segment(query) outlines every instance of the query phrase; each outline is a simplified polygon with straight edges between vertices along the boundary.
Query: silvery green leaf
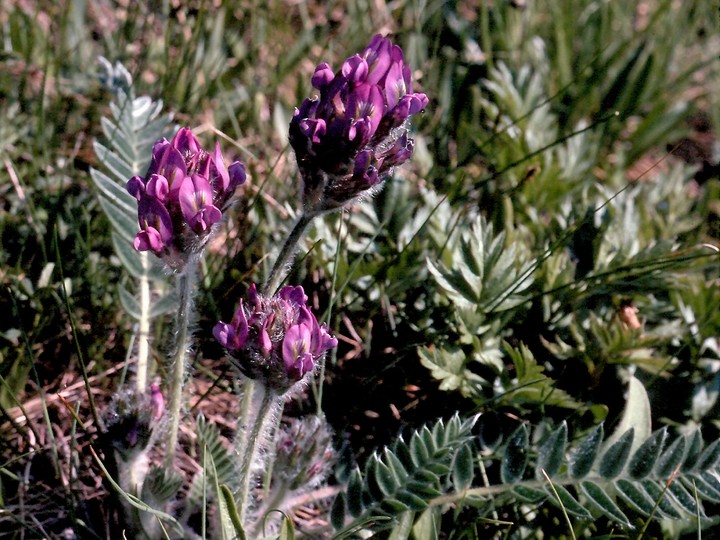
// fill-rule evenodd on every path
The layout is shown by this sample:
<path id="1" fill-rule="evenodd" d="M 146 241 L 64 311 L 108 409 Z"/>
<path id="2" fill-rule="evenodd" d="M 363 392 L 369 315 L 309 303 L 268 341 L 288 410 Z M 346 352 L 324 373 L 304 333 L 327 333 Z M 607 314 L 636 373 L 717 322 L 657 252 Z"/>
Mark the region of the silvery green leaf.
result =
<path id="1" fill-rule="evenodd" d="M 412 531 L 412 527 L 415 517 L 415 512 L 411 511 L 406 511 L 396 517 L 394 526 L 387 540 L 409 540 Z"/>
<path id="2" fill-rule="evenodd" d="M 380 507 L 382 511 L 390 515 L 397 515 L 407 511 L 410 509 L 408 505 L 400 501 L 396 498 L 390 497 L 383 497 L 380 502 Z"/>
<path id="3" fill-rule="evenodd" d="M 474 458 L 472 450 L 469 444 L 462 445 L 455 455 L 453 462 L 453 482 L 454 488 L 457 492 L 461 492 L 469 488 L 474 477 Z"/>
<path id="4" fill-rule="evenodd" d="M 646 391 L 642 383 L 632 374 L 628 380 L 625 406 L 620 421 L 615 429 L 614 433 L 605 441 L 604 448 L 606 449 L 620 439 L 629 429 L 633 428 L 634 438 L 630 449 L 633 453 L 651 434 L 651 428 L 652 420 L 649 399 Z"/>
<path id="5" fill-rule="evenodd" d="M 592 519 L 592 516 L 586 508 L 581 504 L 577 500 L 564 486 L 557 484 L 552 485 L 554 486 L 546 485 L 545 490 L 550 500 L 557 506 L 565 509 L 570 514 L 581 519 L 586 520 Z M 555 492 L 558 494 L 556 498 Z"/>
<path id="6" fill-rule="evenodd" d="M 142 316 L 142 311 L 139 303 L 133 294 L 130 293 L 123 285 L 118 286 L 118 291 L 121 304 L 126 313 L 132 317 L 133 319 L 140 320 Z"/>
<path id="7" fill-rule="evenodd" d="M 380 488 L 386 496 L 390 496 L 394 494 L 400 485 L 390 468 L 382 462 L 379 459 L 375 465 L 375 477 Z"/>
<path id="8" fill-rule="evenodd" d="M 714 441 L 704 449 L 698 459 L 696 468 L 700 471 L 706 471 L 715 468 L 720 458 L 720 438 Z"/>
<path id="9" fill-rule="evenodd" d="M 109 171 L 113 176 L 114 181 L 120 186 L 124 187 L 128 180 L 137 174 L 131 167 L 133 166 L 129 164 L 127 156 L 121 157 L 104 145 L 96 141 L 93 146 L 98 159 Z"/>
<path id="10" fill-rule="evenodd" d="M 689 514 L 695 516 L 699 513 L 702 517 L 704 513 L 698 506 L 694 495 L 691 493 L 676 479 L 675 481 L 671 482 L 668 488 L 668 492 L 672 497 L 677 506 Z"/>
<path id="11" fill-rule="evenodd" d="M 589 473 L 599 452 L 601 446 L 603 435 L 603 424 L 598 424 L 598 426 L 582 439 L 580 442 L 571 452 L 569 460 L 569 473 L 572 478 L 583 478 Z"/>
<path id="12" fill-rule="evenodd" d="M 362 477 L 360 470 L 356 467 L 351 474 L 348 480 L 348 486 L 346 491 L 347 495 L 347 509 L 351 516 L 356 517 L 362 514 L 363 508 L 363 500 Z"/>
<path id="13" fill-rule="evenodd" d="M 702 452 L 703 442 L 700 430 L 698 429 L 693 432 L 689 439 L 687 451 L 681 469 L 684 472 L 688 472 L 694 469 Z"/>
<path id="14" fill-rule="evenodd" d="M 419 511 L 425 510 L 429 505 L 426 500 L 415 493 L 405 490 L 399 490 L 396 496 L 399 501 L 407 506 L 410 510 Z"/>
<path id="15" fill-rule="evenodd" d="M 660 478 L 665 479 L 670 477 L 683 460 L 685 453 L 686 438 L 683 435 L 675 439 L 662 453 L 659 457 L 655 469 L 655 475 Z"/>
<path id="16" fill-rule="evenodd" d="M 437 507 L 431 507 L 422 512 L 415 522 L 412 529 L 413 537 L 417 540 L 438 540 L 439 538 L 441 521 L 441 509 Z"/>
<path id="17" fill-rule="evenodd" d="M 410 480 L 405 483 L 405 491 L 426 500 L 430 500 L 441 496 L 442 492 L 437 489 L 434 484 L 430 484 L 419 480 Z"/>
<path id="18" fill-rule="evenodd" d="M 630 453 L 634 437 L 634 428 L 630 428 L 611 446 L 604 453 L 600 461 L 599 472 L 602 477 L 610 479 L 619 475 L 623 469 Z"/>
<path id="19" fill-rule="evenodd" d="M 409 447 L 411 456 L 415 467 L 420 467 L 430 459 L 430 451 L 423 440 L 416 432 L 411 438 Z"/>
<path id="20" fill-rule="evenodd" d="M 509 437 L 503 456 L 501 467 L 501 479 L 504 484 L 511 484 L 522 480 L 528 461 L 529 432 L 526 424 L 522 423 Z"/>
<path id="21" fill-rule="evenodd" d="M 535 475 L 538 480 L 544 480 L 543 469 L 548 476 L 552 477 L 557 473 L 564 461 L 565 453 L 567 445 L 567 424 L 563 421 L 557 429 L 552 432 L 538 450 L 538 455 L 536 465 L 536 471 Z"/>
<path id="22" fill-rule="evenodd" d="M 403 482 L 408 476 L 408 474 L 403 465 L 397 456 L 389 449 L 387 447 L 383 453 L 384 461 L 392 472 L 394 476 L 399 482 Z"/>
<path id="23" fill-rule="evenodd" d="M 631 458 L 627 470 L 628 474 L 635 479 L 644 478 L 652 471 L 663 448 L 667 434 L 667 428 L 662 428 L 651 435 L 635 452 Z"/>
<path id="24" fill-rule="evenodd" d="M 143 267 L 142 257 L 148 257 L 148 253 L 142 254 L 133 248 L 132 242 L 116 230 L 113 230 L 111 234 L 114 249 L 120 261 L 123 265 L 133 277 L 139 278 L 147 273 L 147 269 Z"/>
<path id="25" fill-rule="evenodd" d="M 177 291 L 173 289 L 167 293 L 157 298 L 154 298 L 151 304 L 150 313 L 150 317 L 155 317 L 169 312 L 177 308 L 178 302 Z"/>
<path id="26" fill-rule="evenodd" d="M 342 529 L 345 524 L 346 509 L 345 496 L 344 492 L 339 492 L 333 501 L 330 512 L 330 521 L 332 526 L 337 530 Z"/>
<path id="27" fill-rule="evenodd" d="M 137 222 L 137 205 L 135 200 L 125 189 L 125 188 L 100 171 L 95 169 L 91 169 L 91 176 L 101 195 L 101 200 L 104 198 L 115 207 L 117 212 L 121 212 L 135 224 L 130 227 L 125 230 L 132 230 L 132 236 L 138 227 L 135 225 Z"/>
<path id="28" fill-rule="evenodd" d="M 615 481 L 615 486 L 618 494 L 625 503 L 637 512 L 645 516 L 651 515 L 655 506 L 655 502 L 640 483 L 632 482 L 625 479 L 619 479 Z"/>
<path id="29" fill-rule="evenodd" d="M 544 490 L 530 486 L 518 484 L 512 487 L 513 492 L 520 500 L 530 504 L 538 504 L 547 499 L 548 495 Z"/>
<path id="30" fill-rule="evenodd" d="M 582 492 L 595 507 L 609 518 L 625 527 L 632 528 L 630 521 L 617 505 L 599 485 L 591 481 L 582 481 L 580 485 Z"/>
<path id="31" fill-rule="evenodd" d="M 680 519 L 684 516 L 678 512 L 676 506 L 672 504 L 672 500 L 666 490 L 664 493 L 664 484 L 661 484 L 656 481 L 648 479 L 640 480 L 641 484 L 653 501 L 658 502 L 658 508 L 669 517 L 673 519 Z"/>
<path id="32" fill-rule="evenodd" d="M 685 485 L 691 492 L 697 490 L 701 498 L 716 503 L 720 503 L 720 480 L 711 472 L 705 472 L 707 473 L 695 474 L 682 477 Z"/>

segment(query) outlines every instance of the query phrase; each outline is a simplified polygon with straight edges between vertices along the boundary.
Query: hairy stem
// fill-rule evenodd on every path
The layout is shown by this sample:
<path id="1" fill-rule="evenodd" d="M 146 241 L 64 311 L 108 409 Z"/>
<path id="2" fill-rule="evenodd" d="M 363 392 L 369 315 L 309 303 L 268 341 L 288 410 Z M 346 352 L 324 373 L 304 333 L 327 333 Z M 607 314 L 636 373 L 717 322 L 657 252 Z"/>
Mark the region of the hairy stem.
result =
<path id="1" fill-rule="evenodd" d="M 245 393 L 242 404 L 245 409 L 241 412 L 239 431 L 243 431 L 239 439 L 243 443 L 238 449 L 240 456 L 240 478 L 238 507 L 240 519 L 247 529 L 248 509 L 253 489 L 252 480 L 256 475 L 255 471 L 261 465 L 263 453 L 272 441 L 271 435 L 268 431 L 274 415 L 279 414 L 283 398 L 262 384 L 250 379 L 244 379 Z"/>
<path id="2" fill-rule="evenodd" d="M 306 212 L 299 217 L 292 230 L 286 239 L 275 262 L 270 274 L 261 292 L 267 296 L 272 296 L 277 290 L 287 275 L 297 250 L 298 243 L 302 238 L 308 226 L 317 214 Z"/>
<path id="3" fill-rule="evenodd" d="M 149 368 L 149 343 L 150 321 L 150 285 L 147 273 L 149 269 L 149 255 L 145 252 L 141 252 L 140 257 L 143 273 L 140 279 L 139 290 L 140 288 L 140 307 L 141 315 L 139 323 L 138 336 L 138 354 L 136 376 L 136 388 L 139 394 L 147 391 Z"/>
<path id="4" fill-rule="evenodd" d="M 264 495 L 264 501 L 261 510 L 257 513 L 262 516 L 268 516 L 270 511 L 275 510 L 285 511 L 283 503 L 287 497 L 290 486 L 289 482 L 285 481 Z M 253 529 L 249 530 L 250 538 L 261 538 L 261 534 L 260 527 L 264 524 L 265 520 L 257 520 Z"/>
<path id="5" fill-rule="evenodd" d="M 179 425 L 182 412 L 183 400 L 183 391 L 187 368 L 187 353 L 190 343 L 191 333 L 189 329 L 192 312 L 192 288 L 194 281 L 197 261 L 191 259 L 187 264 L 184 270 L 176 276 L 176 283 L 179 299 L 178 311 L 176 317 L 176 347 L 172 357 L 172 363 L 170 371 L 171 383 L 168 410 L 169 423 L 164 461 L 164 466 L 169 470 L 173 468 L 178 436 Z"/>

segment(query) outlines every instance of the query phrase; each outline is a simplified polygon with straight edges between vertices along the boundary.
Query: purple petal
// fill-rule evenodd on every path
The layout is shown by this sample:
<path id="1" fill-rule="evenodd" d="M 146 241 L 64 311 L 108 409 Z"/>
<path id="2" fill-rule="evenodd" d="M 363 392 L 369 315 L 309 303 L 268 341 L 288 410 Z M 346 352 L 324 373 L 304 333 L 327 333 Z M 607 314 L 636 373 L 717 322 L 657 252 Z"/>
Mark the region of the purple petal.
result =
<path id="1" fill-rule="evenodd" d="M 324 119 L 311 119 L 307 118 L 299 121 L 299 128 L 301 133 L 310 139 L 313 144 L 319 144 L 321 141 L 320 137 L 326 134 L 326 124 Z"/>
<path id="2" fill-rule="evenodd" d="M 151 251 L 156 254 L 160 254 L 164 249 L 165 245 L 162 240 L 160 233 L 152 227 L 147 227 L 146 229 L 142 230 L 137 233 L 133 243 L 134 249 L 141 252 L 144 251 Z"/>
<path id="3" fill-rule="evenodd" d="M 139 201 L 145 192 L 146 188 L 144 180 L 139 176 L 134 176 L 126 183 L 126 190 L 134 197 Z"/>
<path id="4" fill-rule="evenodd" d="M 274 320 L 274 315 L 270 314 L 265 320 L 262 324 L 258 336 L 258 343 L 262 351 L 266 356 L 272 349 L 272 342 L 269 335 L 267 329 L 271 324 Z"/>
<path id="5" fill-rule="evenodd" d="M 304 354 L 309 353 L 311 342 L 311 334 L 309 328 L 304 325 L 292 325 L 286 332 L 283 342 L 282 349 L 283 360 L 287 371 L 293 367 L 298 359 Z"/>
<path id="6" fill-rule="evenodd" d="M 231 326 L 224 322 L 220 321 L 213 328 L 213 334 L 216 340 L 225 348 L 230 350 L 234 349 L 233 339 L 235 334 L 234 330 Z"/>
<path id="7" fill-rule="evenodd" d="M 229 173 L 230 183 L 228 189 L 231 193 L 234 192 L 235 188 L 240 185 L 244 184 L 246 180 L 246 170 L 244 165 L 241 161 L 236 161 L 230 165 L 229 169 Z"/>
<path id="8" fill-rule="evenodd" d="M 292 302 L 302 307 L 306 306 L 308 300 L 308 296 L 304 292 L 303 286 L 285 286 L 277 293 L 280 298 L 284 300 Z"/>
<path id="9" fill-rule="evenodd" d="M 330 66 L 326 63 L 322 63 L 317 66 L 313 75 L 311 78 L 311 83 L 313 87 L 319 90 L 323 90 L 327 85 L 331 83 L 335 76 L 333 71 Z"/>
<path id="10" fill-rule="evenodd" d="M 379 175 L 379 169 L 382 163 L 375 158 L 369 149 L 358 154 L 354 164 L 353 177 L 353 182 L 356 186 L 356 190 L 358 194 L 363 191 L 368 189 L 374 186 L 380 182 Z"/>
<path id="11" fill-rule="evenodd" d="M 351 132 L 350 136 L 351 140 L 355 140 L 359 132 L 361 135 L 362 145 L 370 139 L 377 129 L 384 113 L 385 103 L 381 91 L 376 85 L 364 84 L 359 84 L 350 95 L 348 99 L 348 115 L 357 121 L 349 128 Z"/>
<path id="12" fill-rule="evenodd" d="M 396 166 L 401 164 L 411 157 L 414 147 L 414 141 L 408 136 L 406 131 L 394 144 L 394 145 L 383 154 L 385 168 Z"/>
<path id="13" fill-rule="evenodd" d="M 172 221 L 169 212 L 159 200 L 153 197 L 145 196 L 138 202 L 138 218 L 139 224 L 142 230 L 152 229 L 155 232 L 149 233 L 153 238 L 145 238 L 145 240 L 140 240 L 141 245 L 146 245 L 143 241 L 147 240 L 147 244 L 156 253 L 162 250 L 158 248 L 157 238 L 164 245 L 169 245 L 173 237 L 173 230 Z"/>
<path id="14" fill-rule="evenodd" d="M 256 284 L 252 283 L 249 288 L 247 294 L 248 304 L 254 312 L 258 312 L 261 308 L 261 303 L 259 295 L 257 291 Z"/>
<path id="15" fill-rule="evenodd" d="M 321 340 L 320 346 L 319 348 L 321 352 L 325 352 L 337 347 L 338 343 L 338 340 L 328 332 L 327 326 L 323 323 L 320 328 Z"/>
<path id="16" fill-rule="evenodd" d="M 211 186 L 214 192 L 223 195 L 229 190 L 230 180 L 229 174 L 224 162 L 219 142 L 217 142 L 214 151 L 209 157 L 209 161 L 208 178 Z"/>
<path id="17" fill-rule="evenodd" d="M 385 81 L 385 95 L 387 102 L 388 109 L 391 110 L 395 107 L 398 101 L 408 92 L 406 82 L 403 76 L 403 69 L 401 63 L 393 63 L 388 72 Z"/>
<path id="18" fill-rule="evenodd" d="M 173 190 L 175 180 L 184 178 L 187 172 L 185 160 L 182 154 L 167 141 L 163 139 L 157 142 L 153 149 L 153 156 L 151 164 L 145 177 L 148 178 L 153 174 L 159 174 L 164 175 Z"/>
<path id="19" fill-rule="evenodd" d="M 249 327 L 242 299 L 240 301 L 239 306 L 236 311 L 232 320 L 232 325 L 236 332 L 237 348 L 241 348 L 247 340 L 249 335 Z"/>
<path id="20" fill-rule="evenodd" d="M 366 82 L 372 84 L 380 84 L 387 72 L 393 59 L 393 47 L 391 42 L 377 33 L 363 52 L 362 56 L 365 58 L 369 67 L 369 73 Z"/>
<path id="21" fill-rule="evenodd" d="M 309 118 L 314 116 L 319 104 L 319 99 L 315 98 L 308 98 L 304 100 L 299 109 L 296 108 L 293 118 L 299 121 L 305 118 Z"/>
<path id="22" fill-rule="evenodd" d="M 222 219 L 222 214 L 220 210 L 213 205 L 212 189 L 207 179 L 199 175 L 194 175 L 184 179 L 179 189 L 178 196 L 183 217 L 190 227 L 198 234 L 202 233 L 208 229 L 215 223 Z"/>
<path id="23" fill-rule="evenodd" d="M 187 223 L 196 234 L 201 234 L 206 231 L 207 231 L 216 223 L 222 220 L 222 212 L 216 207 L 212 205 L 206 205 L 199 210 Z"/>
<path id="24" fill-rule="evenodd" d="M 151 163 L 149 167 L 147 172 L 147 176 L 153 174 L 157 174 L 160 168 L 164 162 L 164 157 L 166 153 L 167 148 L 171 146 L 168 140 L 163 138 L 155 142 L 153 146 Z"/>
<path id="25" fill-rule="evenodd" d="M 308 308 L 302 305 L 297 316 L 296 324 L 303 324 L 308 326 L 312 330 L 317 324 L 316 318 Z"/>
<path id="26" fill-rule="evenodd" d="M 150 175 L 150 177 L 146 186 L 146 193 L 150 196 L 157 198 L 160 202 L 164 203 L 168 200 L 169 190 L 169 185 L 167 180 L 164 176 L 157 174 Z"/>
<path id="27" fill-rule="evenodd" d="M 368 72 L 368 62 L 359 55 L 356 54 L 347 59 L 343 64 L 341 70 L 342 75 L 349 81 L 355 83 L 363 82 L 367 78 Z"/>
<path id="28" fill-rule="evenodd" d="M 182 156 L 193 155 L 202 150 L 199 141 L 193 133 L 191 129 L 187 128 L 181 128 L 171 142 L 172 146 L 178 150 Z"/>

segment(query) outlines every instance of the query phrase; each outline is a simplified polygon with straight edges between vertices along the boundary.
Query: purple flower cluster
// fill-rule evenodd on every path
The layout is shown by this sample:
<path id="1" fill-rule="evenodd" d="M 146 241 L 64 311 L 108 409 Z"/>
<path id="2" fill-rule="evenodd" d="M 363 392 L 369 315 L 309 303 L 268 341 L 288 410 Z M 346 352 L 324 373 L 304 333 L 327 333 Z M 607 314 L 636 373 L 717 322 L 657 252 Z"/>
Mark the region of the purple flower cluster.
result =
<path id="1" fill-rule="evenodd" d="M 236 366 L 248 377 L 262 381 L 267 387 L 283 393 L 313 370 L 316 363 L 325 352 L 337 346 L 337 340 L 329 334 L 325 324 L 320 325 L 307 306 L 308 298 L 301 286 L 285 286 L 270 298 L 260 295 L 253 284 L 248 291 L 247 303 L 241 301 L 230 324 L 220 321 L 213 328 L 213 335 L 235 361 Z"/>
<path id="2" fill-rule="evenodd" d="M 222 219 L 222 208 L 234 193 L 236 187 L 244 182 L 246 177 L 245 168 L 241 162 L 235 162 L 226 168 L 218 143 L 212 153 L 203 150 L 199 142 L 190 129 L 182 127 L 171 141 L 164 139 L 157 141 L 153 147 L 151 163 L 145 177 L 135 176 L 128 181 L 126 190 L 138 200 L 138 220 L 141 229 L 135 237 L 134 246 L 137 251 L 150 251 L 167 262 L 172 269 L 183 268 L 189 254 L 200 251 L 213 225 Z"/>
<path id="3" fill-rule="evenodd" d="M 414 141 L 408 136 L 407 127 L 409 117 L 423 110 L 429 101 L 424 93 L 412 93 L 411 70 L 405 62 L 402 49 L 380 35 L 376 35 L 362 53 L 353 55 L 344 62 L 337 73 L 326 63 L 318 65 L 312 78 L 312 85 L 320 91 L 320 96 L 306 99 L 296 111 L 290 123 L 289 136 L 304 183 L 303 204 L 308 212 L 321 212 L 339 208 L 364 195 L 380 184 L 394 166 L 402 164 L 412 155 Z"/>

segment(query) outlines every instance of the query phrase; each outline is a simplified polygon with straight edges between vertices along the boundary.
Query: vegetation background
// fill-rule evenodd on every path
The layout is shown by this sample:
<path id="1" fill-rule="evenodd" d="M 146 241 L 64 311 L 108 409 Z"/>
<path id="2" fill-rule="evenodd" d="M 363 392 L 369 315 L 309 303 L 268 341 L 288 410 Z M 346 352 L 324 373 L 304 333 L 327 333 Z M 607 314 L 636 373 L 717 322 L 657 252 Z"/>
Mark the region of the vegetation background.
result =
<path id="1" fill-rule="evenodd" d="M 92 402 L 100 409 L 133 373 L 135 323 L 127 293 L 134 285 L 122 263 L 89 170 L 104 168 L 92 145 L 108 140 L 101 119 L 111 114 L 99 56 L 122 63 L 132 75 L 136 93 L 161 101 L 178 124 L 192 126 L 203 141 L 221 140 L 227 158 L 244 160 L 251 178 L 206 254 L 199 291 L 191 414 L 201 411 L 228 436 L 233 432 L 233 383 L 219 346 L 208 336 L 217 319 L 227 320 L 251 282 L 262 282 L 295 216 L 299 178 L 286 140 L 291 111 L 311 92 L 309 78 L 318 62 L 337 66 L 378 32 L 392 35 L 415 70 L 416 87 L 430 96 L 430 104 L 413 126 L 417 153 L 375 198 L 318 222 L 306 241 L 290 281 L 304 286 L 342 344 L 317 385 L 287 408 L 289 417 L 322 408 L 335 431 L 340 461 L 349 470 L 404 433 L 458 412 L 464 419 L 481 412 L 473 437 L 490 464 L 522 422 L 533 428 L 533 444 L 563 424 L 572 442 L 602 421 L 610 434 L 629 399 L 628 381 L 640 381 L 653 425 L 687 437 L 699 427 L 708 443 L 720 434 L 720 142 L 720 4 L 704 0 L 348 1 L 62 1 L 2 0 L 0 4 L 0 314 L 0 538 L 60 537 L 69 527 L 80 538 L 106 537 L 107 487 L 87 448 L 93 440 Z M 530 512 L 512 496 L 437 514 L 442 538 L 568 536 L 561 512 L 549 503 Z M 161 381 L 171 326 L 171 306 L 160 305 L 153 326 L 152 352 Z M 672 537 L 696 530 L 692 514 L 651 522 L 646 535 Z M 606 515 L 572 521 L 578 536 L 625 535 Z M 295 517 L 302 531 L 326 526 L 328 505 L 308 506 Z M 184 426 L 185 470 L 194 470 L 192 422 Z M 706 510 L 705 532 L 717 527 L 717 497 Z M 490 484 L 514 479 L 487 469 Z M 641 512 L 627 523 L 641 529 L 647 521 Z"/>

